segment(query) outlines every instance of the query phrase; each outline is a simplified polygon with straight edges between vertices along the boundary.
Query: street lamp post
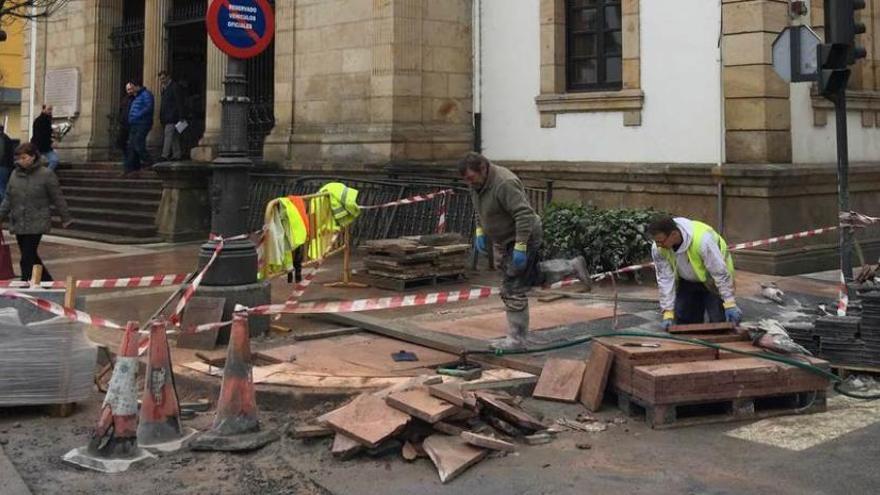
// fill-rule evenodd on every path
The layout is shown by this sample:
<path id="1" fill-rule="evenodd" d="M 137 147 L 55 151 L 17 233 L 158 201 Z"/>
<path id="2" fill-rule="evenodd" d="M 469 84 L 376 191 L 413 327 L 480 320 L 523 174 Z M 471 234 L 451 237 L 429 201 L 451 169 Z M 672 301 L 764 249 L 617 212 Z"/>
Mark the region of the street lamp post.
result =
<path id="1" fill-rule="evenodd" d="M 254 243 L 248 238 L 227 240 L 248 233 L 249 189 L 249 173 L 254 164 L 248 156 L 247 135 L 247 115 L 250 102 L 247 96 L 246 64 L 244 60 L 229 56 L 224 83 L 225 91 L 222 99 L 221 136 L 217 158 L 212 162 L 211 167 L 213 173 L 209 190 L 212 216 L 211 233 L 224 239 L 224 247 L 214 264 L 206 274 L 198 291 L 198 295 L 225 298 L 224 317 L 228 321 L 236 304 L 252 306 L 270 303 L 270 283 L 257 281 L 257 255 Z M 264 335 L 269 329 L 269 317 L 250 317 L 250 336 Z M 213 238 L 200 246 L 199 268 L 203 268 L 212 256 L 219 240 Z"/>

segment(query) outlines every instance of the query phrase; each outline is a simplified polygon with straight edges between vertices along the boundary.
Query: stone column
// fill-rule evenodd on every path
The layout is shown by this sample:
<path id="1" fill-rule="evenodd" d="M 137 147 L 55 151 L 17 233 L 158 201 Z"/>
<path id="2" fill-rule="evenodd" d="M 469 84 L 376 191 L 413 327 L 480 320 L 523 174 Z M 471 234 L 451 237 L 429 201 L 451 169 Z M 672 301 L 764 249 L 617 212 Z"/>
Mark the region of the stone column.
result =
<path id="1" fill-rule="evenodd" d="M 109 159 L 109 150 L 113 145 L 113 140 L 109 134 L 110 126 L 110 119 L 116 118 L 117 102 L 108 96 L 115 94 L 115 90 L 122 84 L 119 71 L 111 52 L 112 44 L 110 37 L 113 28 L 121 24 L 122 18 L 123 2 L 114 0 L 98 0 L 95 6 L 94 15 L 95 59 L 92 74 L 94 74 L 93 86 L 92 111 L 93 116 L 88 147 L 88 159 L 93 160 Z"/>
<path id="2" fill-rule="evenodd" d="M 207 42 L 206 87 L 206 107 L 205 130 L 198 146 L 191 151 L 193 160 L 209 162 L 217 156 L 217 146 L 220 140 L 222 107 L 220 103 L 224 92 L 223 83 L 227 62 L 227 56 L 218 49 L 209 38 Z"/>
<path id="3" fill-rule="evenodd" d="M 723 0 L 723 92 L 725 100 L 725 137 L 727 161 L 731 163 L 789 163 L 792 158 L 791 127 L 791 115 L 788 85 L 775 75 L 772 68 L 771 45 L 777 34 L 789 24 L 788 3 L 769 0 Z"/>
<path id="4" fill-rule="evenodd" d="M 289 1 L 276 2 L 275 12 L 276 26 L 275 40 L 274 87 L 274 103 L 275 125 L 272 131 L 266 139 L 264 145 L 264 160 L 282 164 L 291 158 L 291 139 L 294 122 L 295 55 L 295 2 Z"/>
<path id="5" fill-rule="evenodd" d="M 158 79 L 158 72 L 167 68 L 167 44 L 165 24 L 172 4 L 171 0 L 146 0 L 145 5 L 145 16 L 143 80 L 144 84 L 153 94 L 155 98 L 155 109 L 153 119 L 153 127 L 148 137 L 148 145 L 152 148 L 161 147 L 162 133 L 159 123 L 159 110 L 161 102 L 161 90 Z M 154 159 L 159 157 L 154 155 Z"/>

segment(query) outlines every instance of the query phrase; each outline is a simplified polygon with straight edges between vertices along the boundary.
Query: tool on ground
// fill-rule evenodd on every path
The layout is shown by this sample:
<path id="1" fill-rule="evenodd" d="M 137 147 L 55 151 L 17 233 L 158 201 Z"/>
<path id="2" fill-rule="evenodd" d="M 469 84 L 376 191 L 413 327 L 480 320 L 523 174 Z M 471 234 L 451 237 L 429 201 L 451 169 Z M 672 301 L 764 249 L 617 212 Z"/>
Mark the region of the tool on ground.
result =
<path id="1" fill-rule="evenodd" d="M 468 351 L 464 349 L 458 362 L 452 365 L 439 367 L 436 371 L 438 375 L 442 375 L 460 378 L 466 381 L 469 381 L 481 378 L 483 369 L 481 365 L 477 363 L 468 363 Z"/>
<path id="2" fill-rule="evenodd" d="M 661 346 L 660 344 L 654 343 L 640 343 L 629 342 L 621 344 L 624 347 L 629 347 L 650 348 L 660 348 Z"/>
<path id="3" fill-rule="evenodd" d="M 414 362 L 419 360 L 416 354 L 405 350 L 401 350 L 401 351 L 391 354 L 393 361 L 398 362 Z"/>

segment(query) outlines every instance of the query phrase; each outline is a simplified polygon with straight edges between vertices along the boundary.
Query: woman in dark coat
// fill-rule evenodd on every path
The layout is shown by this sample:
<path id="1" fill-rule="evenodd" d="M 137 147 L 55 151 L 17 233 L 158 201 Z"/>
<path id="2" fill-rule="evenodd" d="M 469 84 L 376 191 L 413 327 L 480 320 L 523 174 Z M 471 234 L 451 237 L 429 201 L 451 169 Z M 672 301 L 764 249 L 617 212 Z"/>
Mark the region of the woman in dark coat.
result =
<path id="1" fill-rule="evenodd" d="M 16 237 L 21 254 L 20 266 L 22 281 L 30 280 L 34 264 L 43 264 L 37 252 L 42 235 L 48 233 L 51 228 L 51 219 L 50 206 L 54 206 L 62 220 L 62 224 L 66 229 L 73 223 L 55 173 L 40 164 L 37 148 L 32 143 L 24 143 L 15 150 L 14 158 L 16 166 L 10 177 L 5 197 L 0 205 L 0 222 L 9 220 L 9 229 Z M 52 277 L 44 267 L 41 281 L 51 281 Z"/>

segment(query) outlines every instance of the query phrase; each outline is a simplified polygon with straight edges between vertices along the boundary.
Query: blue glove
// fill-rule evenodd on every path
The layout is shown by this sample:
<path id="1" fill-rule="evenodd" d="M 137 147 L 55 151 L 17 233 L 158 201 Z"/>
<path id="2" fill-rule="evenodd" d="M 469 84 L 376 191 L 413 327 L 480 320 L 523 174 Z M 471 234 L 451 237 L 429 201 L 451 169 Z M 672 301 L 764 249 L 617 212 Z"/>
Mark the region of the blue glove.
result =
<path id="1" fill-rule="evenodd" d="M 474 244 L 475 249 L 481 254 L 486 255 L 488 254 L 486 237 L 481 228 L 476 229 Z"/>
<path id="2" fill-rule="evenodd" d="M 743 317 L 743 312 L 736 306 L 734 305 L 728 308 L 725 308 L 725 317 L 727 322 L 731 322 L 738 325 L 742 321 Z"/>
<path id="3" fill-rule="evenodd" d="M 528 258 L 527 251 L 527 246 L 523 243 L 517 243 L 514 248 L 512 258 L 513 262 L 513 266 L 517 271 L 521 271 L 525 269 L 527 265 Z"/>

